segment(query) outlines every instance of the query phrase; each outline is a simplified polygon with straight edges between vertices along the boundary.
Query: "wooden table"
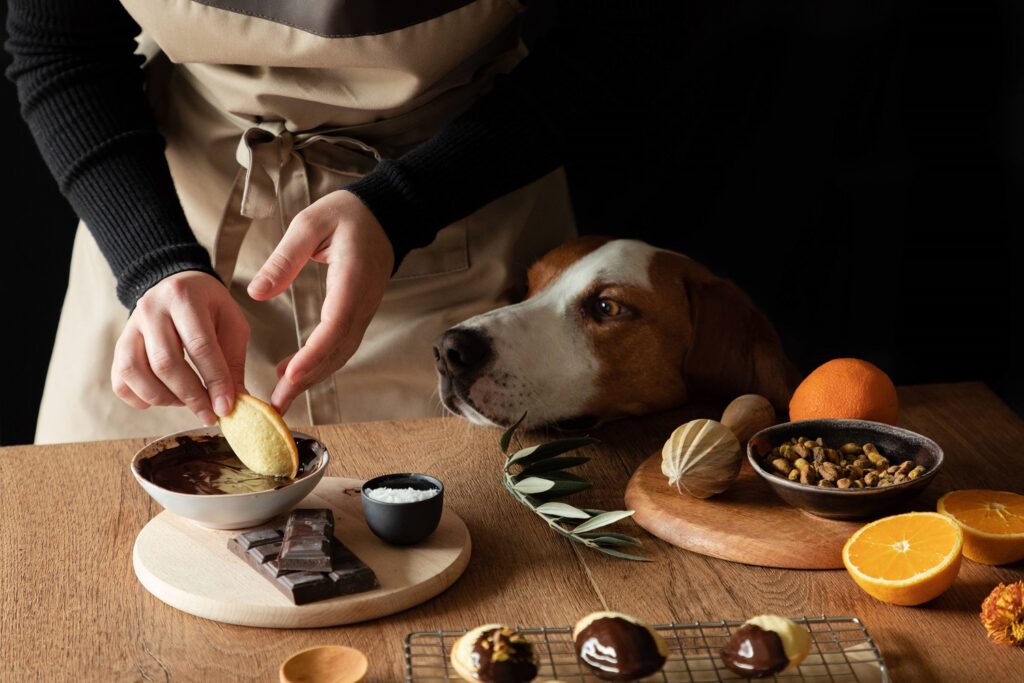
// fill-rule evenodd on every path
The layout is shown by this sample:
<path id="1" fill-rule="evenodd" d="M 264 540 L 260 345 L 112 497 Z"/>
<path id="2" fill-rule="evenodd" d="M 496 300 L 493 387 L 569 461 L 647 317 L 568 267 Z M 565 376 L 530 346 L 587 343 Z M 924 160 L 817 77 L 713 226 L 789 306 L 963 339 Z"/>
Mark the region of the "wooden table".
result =
<path id="1" fill-rule="evenodd" d="M 409 631 L 465 628 L 493 620 L 525 625 L 568 625 L 591 610 L 621 609 L 653 622 L 746 618 L 759 613 L 860 616 L 890 665 L 893 681 L 1019 681 L 1024 673 L 1024 648 L 990 644 L 977 617 L 981 601 L 997 582 L 1024 579 L 1023 564 L 995 569 L 965 560 L 957 582 L 945 595 L 920 608 L 905 608 L 879 603 L 858 589 L 844 571 L 790 571 L 739 565 L 682 551 L 647 535 L 629 521 L 621 526 L 646 537 L 644 551 L 655 562 L 642 564 L 608 558 L 555 536 L 505 492 L 500 483 L 499 430 L 472 427 L 458 418 L 324 426 L 314 430 L 333 453 L 329 474 L 365 477 L 407 468 L 437 474 L 447 483 L 446 502 L 467 522 L 474 540 L 473 558 L 464 576 L 447 592 L 420 607 L 370 623 L 338 628 L 297 631 L 246 628 L 211 622 L 176 611 L 147 594 L 132 574 L 131 549 L 136 534 L 159 507 L 137 486 L 129 471 L 128 461 L 144 440 L 3 448 L 0 455 L 0 680 L 205 681 L 276 681 L 278 664 L 294 651 L 316 644 L 341 643 L 361 648 L 371 658 L 369 681 L 404 681 L 403 638 Z M 982 384 L 968 383 L 901 388 L 902 424 L 934 438 L 946 451 L 947 465 L 922 500 L 922 508 L 953 487 L 988 487 L 1024 491 L 1024 423 Z M 716 406 L 609 424 L 595 433 L 603 442 L 589 449 L 594 459 L 580 470 L 596 486 L 576 499 L 585 507 L 618 508 L 629 473 L 685 418 L 716 415 Z M 547 438 L 545 434 L 528 434 L 525 443 Z"/>

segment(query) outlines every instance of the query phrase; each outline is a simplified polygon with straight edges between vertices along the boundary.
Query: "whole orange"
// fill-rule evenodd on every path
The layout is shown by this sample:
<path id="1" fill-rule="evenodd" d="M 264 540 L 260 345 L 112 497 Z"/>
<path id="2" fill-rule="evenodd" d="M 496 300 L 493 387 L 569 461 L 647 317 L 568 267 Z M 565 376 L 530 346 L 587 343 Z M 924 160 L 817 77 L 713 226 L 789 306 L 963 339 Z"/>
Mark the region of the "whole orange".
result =
<path id="1" fill-rule="evenodd" d="M 894 384 L 887 374 L 871 363 L 860 359 L 840 358 L 826 362 L 808 375 L 794 392 L 789 405 L 791 421 L 810 419 L 837 418 L 871 420 L 895 425 L 898 417 L 898 398 Z"/>

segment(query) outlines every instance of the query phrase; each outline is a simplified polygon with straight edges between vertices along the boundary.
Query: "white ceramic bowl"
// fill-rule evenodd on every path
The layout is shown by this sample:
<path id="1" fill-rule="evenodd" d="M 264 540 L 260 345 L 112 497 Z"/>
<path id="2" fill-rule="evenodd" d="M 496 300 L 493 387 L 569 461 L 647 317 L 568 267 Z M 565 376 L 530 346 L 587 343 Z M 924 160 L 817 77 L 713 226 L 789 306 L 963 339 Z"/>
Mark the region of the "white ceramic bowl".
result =
<path id="1" fill-rule="evenodd" d="M 142 477 L 139 471 L 138 463 L 174 444 L 179 436 L 209 436 L 221 434 L 219 426 L 214 426 L 178 432 L 158 439 L 148 444 L 134 456 L 131 465 L 132 473 L 145 491 L 163 507 L 202 526 L 217 529 L 238 529 L 256 526 L 291 509 L 311 492 L 323 476 L 329 459 L 329 452 L 318 442 L 323 451 L 310 473 L 278 489 L 254 492 L 231 494 L 192 494 L 176 492 L 165 489 Z M 292 431 L 293 437 L 314 439 L 312 435 Z"/>

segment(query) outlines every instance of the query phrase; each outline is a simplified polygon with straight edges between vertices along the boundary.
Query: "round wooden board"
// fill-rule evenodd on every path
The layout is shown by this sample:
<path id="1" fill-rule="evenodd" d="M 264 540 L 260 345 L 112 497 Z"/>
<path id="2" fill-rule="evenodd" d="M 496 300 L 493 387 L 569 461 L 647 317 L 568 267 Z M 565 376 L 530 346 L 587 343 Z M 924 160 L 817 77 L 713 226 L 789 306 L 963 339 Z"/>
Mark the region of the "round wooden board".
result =
<path id="1" fill-rule="evenodd" d="M 848 522 L 827 520 L 802 512 L 779 499 L 751 468 L 749 462 L 744 461 L 739 478 L 725 493 L 703 500 L 675 491 L 661 471 L 661 454 L 659 451 L 643 462 L 631 477 L 625 492 L 625 507 L 635 510 L 634 520 L 652 534 L 676 546 L 698 553 L 744 564 L 797 569 L 843 569 L 842 548 L 848 538 L 866 522 Z"/>
<path id="2" fill-rule="evenodd" d="M 360 495 L 361 481 L 326 476 L 298 507 L 330 507 L 335 515 L 335 535 L 377 574 L 381 587 L 372 591 L 296 606 L 266 580 L 227 549 L 227 539 L 241 532 L 206 529 L 165 510 L 150 520 L 137 537 L 133 551 L 133 568 L 142 585 L 157 598 L 180 610 L 212 620 L 247 626 L 282 628 L 301 628 L 339 625 L 374 619 L 413 607 L 441 593 L 461 576 L 471 556 L 471 537 L 462 519 L 446 508 L 437 530 L 426 540 L 414 546 L 396 547 L 379 540 L 364 523 Z"/>

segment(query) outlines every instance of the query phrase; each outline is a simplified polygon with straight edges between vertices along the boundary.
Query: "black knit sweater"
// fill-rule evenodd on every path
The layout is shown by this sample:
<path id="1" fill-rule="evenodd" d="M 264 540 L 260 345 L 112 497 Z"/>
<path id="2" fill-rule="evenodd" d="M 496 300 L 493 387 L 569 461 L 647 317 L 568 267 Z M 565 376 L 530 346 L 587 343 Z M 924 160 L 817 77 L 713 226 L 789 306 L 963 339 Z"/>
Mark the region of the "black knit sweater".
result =
<path id="1" fill-rule="evenodd" d="M 6 74 L 17 86 L 23 114 L 63 194 L 88 226 L 117 278 L 117 296 L 128 309 L 158 280 L 183 270 L 197 270 L 213 274 L 209 254 L 198 244 L 184 216 L 164 156 L 164 142 L 145 99 L 140 56 L 134 54 L 139 27 L 117 0 L 9 0 L 7 50 L 14 58 Z M 653 31 L 666 27 L 659 8 L 672 2 L 619 3 L 578 0 L 558 3 L 559 20 L 509 76 L 501 76 L 492 91 L 429 140 L 398 159 L 384 160 L 372 173 L 348 187 L 373 211 L 391 240 L 398 265 L 409 250 L 428 245 L 442 227 L 565 163 L 596 131 L 613 126 L 651 105 L 650 79 L 637 67 L 649 61 Z"/>

